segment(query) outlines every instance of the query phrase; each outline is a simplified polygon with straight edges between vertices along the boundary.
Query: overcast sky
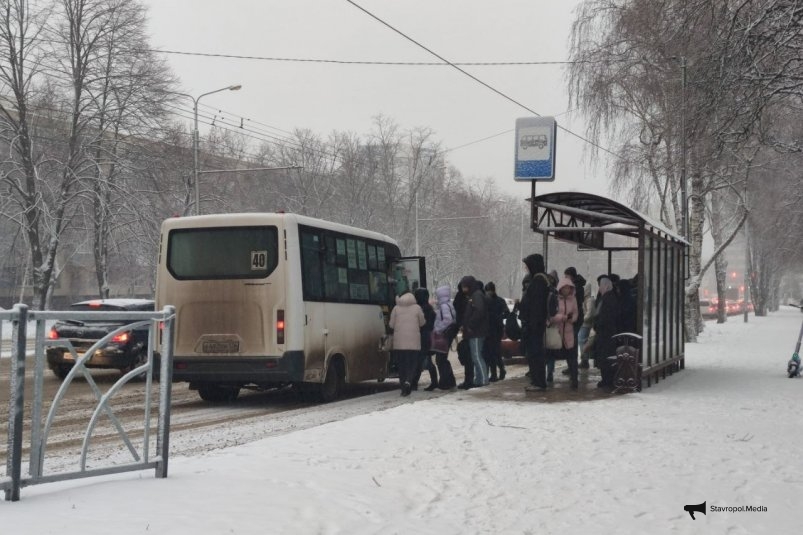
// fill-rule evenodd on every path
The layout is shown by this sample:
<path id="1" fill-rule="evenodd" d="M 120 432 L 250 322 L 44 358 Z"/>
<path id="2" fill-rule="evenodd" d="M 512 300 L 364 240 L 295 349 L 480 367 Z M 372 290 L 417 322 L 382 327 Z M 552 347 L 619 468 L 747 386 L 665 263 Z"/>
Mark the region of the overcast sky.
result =
<path id="1" fill-rule="evenodd" d="M 383 113 L 404 127 L 429 126 L 449 152 L 447 158 L 469 178 L 493 178 L 503 191 L 527 197 L 530 185 L 513 182 L 515 119 L 533 115 L 450 67 L 350 65 L 303 62 L 282 62 L 169 54 L 165 55 L 186 92 L 195 96 L 236 83 L 244 86 L 239 92 L 224 92 L 204 97 L 200 103 L 248 118 L 255 127 L 267 132 L 271 126 L 288 132 L 300 126 L 324 135 L 336 130 L 368 134 L 375 116 Z M 358 61 L 433 62 L 439 60 L 344 0 L 148 0 L 151 45 L 162 50 L 231 55 Z M 568 38 L 577 0 L 404 0 L 354 0 L 357 4 L 452 62 L 565 61 L 568 57 Z M 569 112 L 564 65 L 462 67 L 473 75 L 541 115 L 557 116 L 558 124 L 585 136 L 581 115 Z M 559 130 L 555 183 L 538 185 L 538 193 L 573 189 L 606 195 L 605 168 L 590 166 L 583 157 L 584 142 Z M 496 137 L 460 148 L 455 148 L 508 131 Z"/>

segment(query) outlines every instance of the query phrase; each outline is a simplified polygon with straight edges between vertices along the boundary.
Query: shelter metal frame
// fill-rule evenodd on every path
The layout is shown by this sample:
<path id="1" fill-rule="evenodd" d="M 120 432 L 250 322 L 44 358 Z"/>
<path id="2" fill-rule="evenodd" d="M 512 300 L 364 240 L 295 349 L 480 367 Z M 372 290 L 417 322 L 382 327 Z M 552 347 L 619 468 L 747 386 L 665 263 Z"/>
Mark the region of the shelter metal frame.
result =
<path id="1" fill-rule="evenodd" d="M 557 192 L 536 196 L 534 183 L 532 188 L 530 230 L 544 235 L 545 253 L 549 237 L 576 244 L 579 250 L 608 251 L 608 272 L 611 272 L 612 256 L 614 252 L 638 253 L 637 307 L 635 329 L 642 339 L 640 355 L 643 379 L 648 386 L 685 367 L 685 291 L 685 270 L 688 242 L 649 217 L 608 198 L 592 194 L 576 192 Z M 606 244 L 607 235 L 624 236 L 636 240 L 636 246 L 623 246 L 619 244 Z"/>

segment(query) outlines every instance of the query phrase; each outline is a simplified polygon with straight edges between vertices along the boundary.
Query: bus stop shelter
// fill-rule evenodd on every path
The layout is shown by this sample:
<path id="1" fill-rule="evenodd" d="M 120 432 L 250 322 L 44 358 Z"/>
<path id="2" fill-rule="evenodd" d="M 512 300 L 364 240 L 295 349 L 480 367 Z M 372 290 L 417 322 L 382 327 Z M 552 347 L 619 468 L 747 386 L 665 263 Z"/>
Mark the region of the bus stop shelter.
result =
<path id="1" fill-rule="evenodd" d="M 608 255 L 608 273 L 610 273 L 614 254 L 637 255 L 637 281 L 636 334 L 641 337 L 639 351 L 641 379 L 648 387 L 685 366 L 684 295 L 687 242 L 651 218 L 608 198 L 581 192 L 556 192 L 531 197 L 531 230 L 543 234 L 546 249 L 550 237 L 578 245 L 578 250 L 606 251 Z"/>

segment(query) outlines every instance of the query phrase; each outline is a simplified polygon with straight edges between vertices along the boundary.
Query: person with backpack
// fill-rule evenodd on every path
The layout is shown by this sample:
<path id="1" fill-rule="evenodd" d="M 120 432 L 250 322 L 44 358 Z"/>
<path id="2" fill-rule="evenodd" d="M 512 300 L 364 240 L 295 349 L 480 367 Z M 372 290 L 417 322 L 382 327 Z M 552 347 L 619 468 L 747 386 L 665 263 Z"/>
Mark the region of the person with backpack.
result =
<path id="1" fill-rule="evenodd" d="M 524 389 L 527 391 L 540 391 L 546 389 L 546 364 L 544 350 L 544 340 L 547 318 L 547 303 L 549 292 L 549 285 L 545 271 L 543 256 L 539 254 L 532 254 L 523 259 L 526 268 L 531 277 L 530 281 L 520 303 L 521 316 L 523 327 L 523 338 L 525 345 L 525 353 L 529 366 L 529 377 L 531 384 Z"/>
<path id="2" fill-rule="evenodd" d="M 504 335 L 504 324 L 508 311 L 507 304 L 504 299 L 497 295 L 494 282 L 488 282 L 485 286 L 486 295 L 489 301 L 489 333 L 485 343 L 485 354 L 490 372 L 489 382 L 494 382 L 505 379 L 506 372 L 503 360 L 501 354 L 501 342 Z"/>
<path id="3" fill-rule="evenodd" d="M 435 293 L 437 301 L 435 313 L 435 320 L 432 335 L 431 351 L 435 356 L 438 378 L 437 387 L 443 390 L 450 390 L 456 386 L 456 381 L 451 364 L 448 359 L 448 355 L 452 342 L 456 336 L 459 329 L 456 312 L 450 301 L 450 287 L 447 285 L 436 288 Z M 432 385 L 425 390 L 431 390 Z"/>

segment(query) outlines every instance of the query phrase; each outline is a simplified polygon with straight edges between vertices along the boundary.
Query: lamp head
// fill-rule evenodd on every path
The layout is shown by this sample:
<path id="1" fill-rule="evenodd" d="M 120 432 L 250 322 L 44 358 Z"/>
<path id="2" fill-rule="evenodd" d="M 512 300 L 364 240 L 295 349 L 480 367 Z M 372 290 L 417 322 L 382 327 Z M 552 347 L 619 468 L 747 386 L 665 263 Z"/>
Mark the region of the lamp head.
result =
<path id="1" fill-rule="evenodd" d="M 231 91 L 241 90 L 242 86 L 241 84 L 236 84 L 238 85 L 233 85 L 228 87 L 227 89 Z"/>

